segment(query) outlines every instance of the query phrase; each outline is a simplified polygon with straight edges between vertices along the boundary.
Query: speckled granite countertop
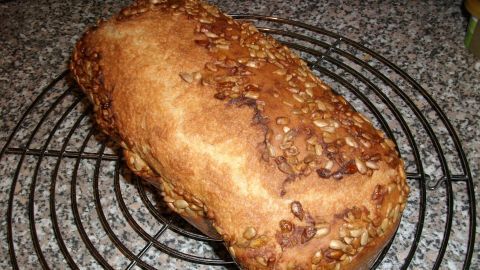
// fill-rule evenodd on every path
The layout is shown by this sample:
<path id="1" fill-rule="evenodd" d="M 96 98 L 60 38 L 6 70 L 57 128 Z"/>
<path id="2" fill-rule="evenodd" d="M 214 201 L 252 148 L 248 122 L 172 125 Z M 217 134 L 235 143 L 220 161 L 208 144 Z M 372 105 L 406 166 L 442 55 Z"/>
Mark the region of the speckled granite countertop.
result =
<path id="1" fill-rule="evenodd" d="M 206 241 L 194 240 L 174 228 L 188 226 L 175 219 L 170 227 L 164 231 L 166 221 L 154 217 L 139 195 L 133 195 L 144 189 L 120 170 L 114 152 L 108 144 L 104 150 L 101 136 L 88 134 L 91 126 L 88 117 L 82 117 L 86 104 L 76 92 L 60 96 L 69 85 L 62 76 L 50 89 L 27 116 L 0 158 L 0 268 L 11 268 L 13 250 L 16 264 L 21 268 L 38 268 L 42 265 L 62 269 L 73 262 L 81 268 L 99 268 L 102 262 L 116 268 L 136 268 L 143 263 L 162 269 L 223 269 L 224 266 L 199 265 L 171 257 L 158 250 L 163 246 L 188 254 L 211 258 L 227 258 L 220 245 Z M 325 1 L 228 1 L 214 1 L 226 12 L 277 16 L 296 20 L 335 32 L 362 44 L 383 56 L 404 70 L 433 97 L 457 131 L 468 159 L 477 193 L 480 188 L 480 59 L 472 56 L 462 47 L 467 18 L 462 14 L 461 1 L 374 1 L 329 0 Z M 49 83 L 64 71 L 73 45 L 87 26 L 115 12 L 129 1 L 54 1 L 11 1 L 0 4 L 0 113 L 0 148 L 4 148 L 8 137 L 26 109 Z M 446 185 L 439 185 L 438 189 L 426 191 L 424 228 L 410 266 L 411 269 L 432 269 L 437 256 L 444 231 L 446 215 Z M 452 183 L 453 200 L 452 231 L 440 269 L 461 269 L 465 257 L 469 223 L 467 190 L 465 182 Z M 379 269 L 397 269 L 403 263 L 411 247 L 419 217 L 421 198 L 420 181 L 410 178 L 412 192 L 400 230 Z M 418 142 L 426 173 L 437 179 L 442 175 L 438 162 L 427 142 L 419 135 Z M 440 141 L 448 141 L 445 131 L 429 106 L 417 100 L 416 106 L 429 118 Z M 477 228 L 476 243 L 471 269 L 480 269 L 480 237 Z M 49 114 L 29 144 L 28 137 L 44 114 Z M 423 127 L 411 116 L 404 115 L 414 131 Z M 449 162 L 458 163 L 457 155 L 447 149 L 444 154 Z M 402 153 L 408 159 L 408 149 L 403 150 L 402 135 L 395 133 Z M 47 156 L 35 155 L 35 149 L 41 149 L 47 140 Z M 75 153 L 82 150 L 91 154 L 91 158 L 76 158 Z M 64 158 L 58 162 L 58 151 L 64 146 L 67 151 Z M 32 150 L 23 158 L 21 149 L 27 145 Z M 132 263 L 131 255 L 141 256 L 143 262 Z M 369 55 L 361 55 L 362 59 L 375 66 Z M 72 109 L 62 121 L 57 120 L 68 108 Z M 51 139 L 47 137 L 57 122 L 56 133 Z M 95 153 L 103 153 L 104 160 L 100 162 Z M 398 84 L 394 74 L 385 74 Z M 155 201 L 147 190 L 145 198 Z M 56 106 L 50 113 L 45 110 L 52 106 Z M 136 229 L 133 223 L 138 224 L 143 230 Z M 459 169 L 452 169 L 452 173 L 459 174 Z M 419 95 L 411 92 L 412 100 Z M 126 219 L 125 208 L 131 217 Z M 71 135 L 72 126 L 77 128 Z M 122 244 L 111 244 L 117 240 Z M 85 234 L 79 234 L 80 227 Z M 8 223 L 7 214 L 12 222 Z"/>

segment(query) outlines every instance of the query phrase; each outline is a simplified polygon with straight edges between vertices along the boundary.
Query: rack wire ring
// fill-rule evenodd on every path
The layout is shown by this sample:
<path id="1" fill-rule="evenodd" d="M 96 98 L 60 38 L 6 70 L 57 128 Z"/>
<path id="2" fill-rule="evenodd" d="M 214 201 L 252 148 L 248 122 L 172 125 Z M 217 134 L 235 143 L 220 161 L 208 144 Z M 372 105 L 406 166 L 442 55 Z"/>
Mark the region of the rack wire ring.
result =
<path id="1" fill-rule="evenodd" d="M 16 238 L 31 240 L 34 252 L 30 256 L 45 269 L 53 267 L 50 247 L 41 245 L 45 232 L 39 233 L 38 215 L 48 214 L 52 232 L 61 262 L 73 269 L 81 268 L 81 262 L 72 248 L 72 242 L 60 223 L 63 212 L 58 211 L 60 182 L 68 175 L 70 187 L 68 197 L 69 208 L 77 235 L 76 239 L 84 248 L 85 256 L 90 256 L 93 262 L 109 269 L 118 268 L 88 232 L 91 220 L 85 220 L 80 198 L 84 192 L 81 187 L 84 178 L 79 171 L 90 162 L 94 170 L 90 186 L 98 225 L 108 237 L 112 250 L 117 251 L 118 258 L 123 258 L 122 268 L 131 269 L 137 266 L 144 269 L 153 269 L 159 266 L 147 260 L 147 254 L 152 251 L 190 262 L 206 265 L 235 267 L 235 262 L 227 256 L 216 256 L 217 249 L 206 250 L 211 257 L 184 251 L 184 246 L 172 246 L 162 237 L 170 233 L 194 242 L 209 245 L 219 245 L 220 241 L 209 238 L 179 222 L 177 216 L 167 216 L 158 209 L 145 187 L 137 177 L 131 183 L 138 195 L 138 199 L 147 214 L 158 226 L 152 231 L 138 217 L 125 197 L 122 185 L 118 152 L 108 153 L 109 146 L 104 141 L 95 139 L 96 129 L 87 121 L 92 107 L 82 107 L 85 98 L 72 87 L 57 89 L 66 79 L 69 71 L 65 71 L 42 91 L 22 116 L 10 135 L 0 153 L 0 162 L 6 162 L 14 170 L 9 193 L 6 228 L 10 262 L 14 269 L 19 269 L 19 260 L 25 259 L 17 253 L 25 254 Z M 400 268 L 405 269 L 420 252 L 418 248 L 419 242 L 423 241 L 428 190 L 435 190 L 444 187 L 446 194 L 446 214 L 443 236 L 432 269 L 438 269 L 444 258 L 450 237 L 454 212 L 453 183 L 461 183 L 465 185 L 468 202 L 468 238 L 462 268 L 470 268 L 475 238 L 476 218 L 475 200 L 472 177 L 466 157 L 456 133 L 445 115 L 429 94 L 405 72 L 375 52 L 354 41 L 335 33 L 299 22 L 280 18 L 255 15 L 233 15 L 236 19 L 250 20 L 259 24 L 260 31 L 276 36 L 286 45 L 302 54 L 311 68 L 323 77 L 330 78 L 335 85 L 346 90 L 347 99 L 361 102 L 365 111 L 373 115 L 376 125 L 384 130 L 391 139 L 396 140 L 400 153 L 407 154 L 412 158 L 407 176 L 410 182 L 417 185 L 418 210 L 413 239 Z M 436 130 L 400 84 L 394 79 L 396 75 L 416 91 L 438 116 L 447 133 L 458 158 L 461 173 L 453 174 Z M 113 179 L 110 186 L 119 209 L 116 213 L 143 244 L 140 248 L 131 248 L 116 231 L 115 225 L 109 219 L 112 214 L 106 210 L 102 172 L 107 165 L 112 165 Z M 419 123 L 437 155 L 438 166 L 443 174 L 435 184 L 429 184 L 431 176 L 425 172 L 425 166 L 415 129 L 409 122 L 398 102 L 406 105 Z M 40 188 L 43 184 L 41 165 L 50 159 L 55 160 L 48 188 L 48 208 L 37 209 L 37 200 L 41 200 Z M 21 192 L 28 194 L 28 211 L 24 218 L 28 223 L 29 234 L 22 238 L 15 233 L 18 229 L 13 221 L 23 217 L 17 217 Z M 18 188 L 25 180 L 22 175 L 22 170 L 31 158 L 36 159 L 30 181 L 19 192 Z M 380 266 L 397 239 L 393 239 L 383 251 L 375 263 L 374 268 Z M 86 133 L 76 150 L 69 150 L 70 143 L 79 131 Z M 65 129 L 60 146 L 54 149 L 55 137 Z M 65 174 L 62 170 L 62 164 L 73 161 L 72 170 Z M 379 63 L 376 67 L 357 53 L 367 55 Z M 92 143 L 96 143 L 97 151 L 86 151 Z M 38 135 L 44 128 L 48 131 L 44 137 Z M 386 75 L 383 71 L 384 67 L 395 75 Z M 404 145 L 397 142 L 400 137 L 404 138 Z M 356 82 L 348 81 L 347 76 L 352 76 Z M 65 128 L 67 122 L 73 123 L 69 128 Z M 394 120 L 399 126 L 389 125 Z M 365 87 L 359 89 L 357 81 Z M 383 106 L 379 106 L 374 100 L 380 101 Z M 52 125 L 47 124 L 53 116 Z M 41 110 L 47 105 L 47 111 Z M 56 116 L 56 110 L 62 110 Z M 32 147 L 35 143 L 41 147 Z"/>

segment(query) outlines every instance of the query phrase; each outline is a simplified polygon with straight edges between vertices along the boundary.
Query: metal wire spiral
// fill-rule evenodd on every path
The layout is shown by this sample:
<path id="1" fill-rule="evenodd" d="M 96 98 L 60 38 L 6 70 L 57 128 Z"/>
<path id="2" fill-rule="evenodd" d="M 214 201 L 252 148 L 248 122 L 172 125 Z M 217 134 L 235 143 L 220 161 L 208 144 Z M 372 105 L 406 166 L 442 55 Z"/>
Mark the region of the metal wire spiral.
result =
<path id="1" fill-rule="evenodd" d="M 236 268 L 236 264 L 225 251 L 221 242 L 203 235 L 174 215 L 162 208 L 162 204 L 142 181 L 124 170 L 117 148 L 98 132 L 90 120 L 91 108 L 75 85 L 67 82 L 69 72 L 65 71 L 46 87 L 24 113 L 0 153 L 0 165 L 10 169 L 11 181 L 6 225 L 10 262 L 15 270 L 31 261 L 37 262 L 45 269 L 56 268 L 55 261 L 75 269 L 85 268 L 85 261 L 105 268 L 146 269 L 167 268 L 155 262 L 175 259 L 176 266 L 183 261 L 196 264 Z M 446 215 L 442 218 L 444 230 L 431 268 L 438 269 L 442 263 L 449 246 L 454 217 L 457 213 L 454 195 L 465 197 L 468 214 L 468 224 L 463 261 L 459 263 L 463 269 L 469 269 L 472 257 L 475 233 L 475 200 L 471 172 L 459 139 L 448 119 L 430 95 L 414 80 L 402 70 L 375 52 L 347 38 L 320 28 L 281 18 L 250 15 L 235 15 L 236 19 L 252 20 L 262 32 L 273 35 L 287 46 L 298 52 L 315 72 L 357 108 L 370 116 L 375 124 L 397 143 L 399 152 L 407 163 L 407 177 L 413 192 L 406 208 L 410 219 L 403 218 L 398 234 L 381 253 L 374 266 L 381 268 L 387 258 L 397 263 L 395 268 L 406 269 L 420 253 L 419 243 L 427 241 L 424 226 L 429 210 L 444 207 Z M 445 201 L 431 206 L 426 194 L 437 190 Z M 394 256 L 398 251 L 397 242 L 407 243 L 408 248 L 403 250 L 403 257 Z M 402 227 L 410 227 L 414 232 L 413 237 L 402 236 Z M 452 186 L 453 182 L 464 185 L 462 195 Z M 188 250 L 188 243 L 201 245 L 201 250 Z M 118 233 L 118 223 L 129 233 Z M 186 242 L 169 243 L 178 239 Z M 26 206 L 27 211 L 22 211 L 20 206 Z M 62 254 L 53 260 L 54 254 Z M 24 249 L 25 244 L 33 248 Z M 438 170 L 427 169 L 433 166 Z"/>

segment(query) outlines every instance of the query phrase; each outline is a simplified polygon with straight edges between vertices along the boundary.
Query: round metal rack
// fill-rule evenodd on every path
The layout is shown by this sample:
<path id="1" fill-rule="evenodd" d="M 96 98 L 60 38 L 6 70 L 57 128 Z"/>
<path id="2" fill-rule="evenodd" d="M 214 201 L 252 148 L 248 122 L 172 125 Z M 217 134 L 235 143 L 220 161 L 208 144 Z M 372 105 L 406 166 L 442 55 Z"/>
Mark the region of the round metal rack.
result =
<path id="1" fill-rule="evenodd" d="M 95 268 L 99 266 L 109 269 L 174 269 L 236 269 L 236 265 L 225 250 L 222 242 L 203 235 L 166 209 L 152 188 L 126 170 L 122 163 L 118 148 L 96 130 L 90 119 L 91 107 L 65 71 L 44 89 L 21 117 L 0 153 L 0 167 L 6 172 L 6 181 L 10 184 L 6 226 L 10 263 L 15 269 L 37 264 L 44 268 Z M 375 52 L 354 41 L 335 33 L 299 22 L 273 17 L 249 15 L 234 15 L 238 19 L 253 21 L 262 32 L 270 34 L 300 54 L 315 72 L 356 107 L 373 119 L 373 123 L 397 143 L 399 152 L 406 162 L 411 194 L 398 232 L 376 261 L 374 268 L 382 269 L 405 268 L 437 269 L 441 267 L 469 269 L 473 252 L 475 232 L 475 202 L 472 178 L 466 157 L 456 133 L 445 115 L 429 94 L 413 79 L 399 68 Z"/>

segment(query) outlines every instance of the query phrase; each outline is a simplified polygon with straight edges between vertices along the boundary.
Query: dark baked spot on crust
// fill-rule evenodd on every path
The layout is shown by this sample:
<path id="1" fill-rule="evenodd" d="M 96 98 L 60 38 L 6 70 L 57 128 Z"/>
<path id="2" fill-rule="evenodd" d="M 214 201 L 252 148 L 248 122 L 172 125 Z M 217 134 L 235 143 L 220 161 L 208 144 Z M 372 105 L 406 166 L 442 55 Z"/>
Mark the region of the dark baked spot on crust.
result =
<path id="1" fill-rule="evenodd" d="M 296 201 L 293 201 L 291 204 L 291 210 L 292 214 L 300 220 L 303 220 L 305 214 L 302 206 L 300 202 Z"/>

